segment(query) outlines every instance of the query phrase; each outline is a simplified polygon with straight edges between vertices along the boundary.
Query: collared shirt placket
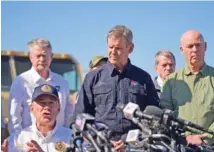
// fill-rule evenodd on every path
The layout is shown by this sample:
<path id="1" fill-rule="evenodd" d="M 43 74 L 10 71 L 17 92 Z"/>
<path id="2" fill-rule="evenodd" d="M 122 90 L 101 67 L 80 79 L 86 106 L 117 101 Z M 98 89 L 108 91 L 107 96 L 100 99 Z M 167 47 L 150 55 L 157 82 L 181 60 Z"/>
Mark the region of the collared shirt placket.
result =
<path id="1" fill-rule="evenodd" d="M 197 96 L 194 94 L 196 94 L 195 90 L 196 91 L 195 87 L 196 89 L 196 75 L 192 75 L 194 74 L 190 75 L 191 83 L 191 85 L 192 89 L 191 87 L 192 93 L 192 95 L 193 97 L 191 102 L 194 103 L 196 110 L 197 108 L 198 110 L 198 103 L 195 103 L 196 102 L 194 97 Z M 197 114 L 196 113 L 198 112 L 194 112 L 192 118 L 195 124 L 197 121 Z"/>
<path id="2" fill-rule="evenodd" d="M 50 144 L 46 143 L 46 148 L 47 152 L 51 152 L 49 149 L 49 145 Z"/>
<path id="3" fill-rule="evenodd" d="M 126 80 L 124 76 L 124 73 L 120 73 L 122 74 L 118 75 L 117 85 L 118 87 L 117 91 L 118 97 L 119 97 L 117 101 L 119 102 L 117 103 L 126 104 L 128 103 L 128 82 L 130 82 Z M 121 111 L 120 112 L 120 116 L 119 120 L 120 119 L 121 128 L 124 132 L 124 123 L 122 117 L 123 119 L 123 115 Z"/>
<path id="4" fill-rule="evenodd" d="M 117 104 L 121 102 L 121 93 L 120 92 L 121 88 L 120 84 L 121 80 L 119 79 L 121 79 L 119 74 L 118 73 L 115 77 L 115 83 L 116 81 L 115 86 L 116 94 L 114 104 Z M 118 127 L 122 129 L 123 124 L 122 123 L 122 112 L 121 112 L 117 110 L 117 118 L 119 122 L 120 127 Z"/>
<path id="5" fill-rule="evenodd" d="M 194 79 L 193 88 L 194 94 L 197 94 L 193 96 L 197 96 L 198 94 L 198 83 L 200 80 L 200 73 L 199 73 L 195 75 L 194 74 Z M 198 113 L 200 112 L 196 112 L 195 116 L 196 118 L 196 120 L 195 120 L 198 125 L 198 118 L 197 120 L 198 116 Z M 197 106 L 198 111 L 200 108 L 200 106 L 199 99 L 197 103 L 196 102 Z"/>
<path id="6" fill-rule="evenodd" d="M 189 76 L 191 80 L 191 85 L 190 85 L 192 92 L 192 97 L 193 97 L 191 102 L 194 103 L 191 105 L 194 105 L 196 110 L 195 111 L 192 116 L 192 118 L 194 122 L 194 123 L 198 123 L 198 119 L 196 118 L 198 118 L 198 114 L 200 110 L 200 104 L 198 100 L 196 99 L 201 95 L 199 94 L 198 93 L 198 88 L 199 90 L 198 85 L 199 85 L 198 83 L 200 80 L 200 74 L 202 73 L 197 73 L 199 74 L 193 74 L 189 75 Z"/>
<path id="7" fill-rule="evenodd" d="M 46 152 L 51 152 L 50 148 L 51 149 L 50 147 L 49 149 L 50 144 L 49 144 L 51 140 L 52 136 L 51 134 L 54 132 L 50 132 L 52 133 L 48 132 L 50 133 L 45 137 L 37 130 L 36 129 L 36 133 L 38 137 L 39 141 L 39 142 L 42 146 L 40 147 Z"/>
<path id="8" fill-rule="evenodd" d="M 40 139 L 41 141 L 41 146 L 42 144 L 41 148 L 46 152 L 50 152 L 49 151 L 48 145 L 49 147 L 47 139 L 43 138 L 44 139 Z M 41 138 L 42 138 L 42 137 L 41 136 Z"/>

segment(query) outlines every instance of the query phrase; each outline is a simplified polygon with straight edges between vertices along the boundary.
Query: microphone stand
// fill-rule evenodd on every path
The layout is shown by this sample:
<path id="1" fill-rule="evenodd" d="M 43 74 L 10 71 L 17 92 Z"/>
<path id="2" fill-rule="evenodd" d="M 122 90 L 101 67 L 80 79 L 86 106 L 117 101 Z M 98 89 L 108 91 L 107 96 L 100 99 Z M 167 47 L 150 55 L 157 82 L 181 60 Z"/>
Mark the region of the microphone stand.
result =
<path id="1" fill-rule="evenodd" d="M 79 134 L 82 134 L 78 131 L 77 130 L 74 125 L 71 125 L 71 127 L 73 131 L 71 141 L 71 146 L 66 149 L 65 152 L 83 152 L 82 144 L 83 142 L 83 137 Z"/>
<path id="2" fill-rule="evenodd" d="M 91 142 L 94 147 L 96 151 L 97 152 L 102 152 L 100 148 L 99 148 L 97 144 L 93 138 L 93 137 L 88 130 L 85 134 L 86 138 Z"/>
<path id="3" fill-rule="evenodd" d="M 132 120 L 132 122 L 139 126 L 141 130 L 143 133 L 143 134 L 147 134 L 151 135 L 151 130 L 146 128 L 138 119 L 133 117 L 131 120 Z"/>
<path id="4" fill-rule="evenodd" d="M 171 151 L 169 152 L 177 152 L 174 150 L 164 142 L 162 141 L 159 142 L 165 147 Z"/>
<path id="5" fill-rule="evenodd" d="M 89 124 L 87 124 L 88 129 L 92 131 L 97 137 L 97 143 L 100 143 L 97 145 L 100 145 L 100 147 L 103 147 L 105 151 L 106 152 L 110 152 L 108 151 L 112 152 L 116 152 L 116 151 L 111 144 L 112 143 L 108 140 L 110 139 L 107 139 L 106 134 L 102 134 L 102 132 L 97 130 L 97 129 L 92 126 Z"/>

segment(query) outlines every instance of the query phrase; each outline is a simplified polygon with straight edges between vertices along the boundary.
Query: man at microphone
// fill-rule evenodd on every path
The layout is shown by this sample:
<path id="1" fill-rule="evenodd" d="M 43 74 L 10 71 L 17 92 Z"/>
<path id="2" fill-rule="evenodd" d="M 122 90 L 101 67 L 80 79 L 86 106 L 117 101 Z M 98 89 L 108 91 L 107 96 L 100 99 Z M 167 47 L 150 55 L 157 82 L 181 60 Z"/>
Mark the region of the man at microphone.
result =
<path id="1" fill-rule="evenodd" d="M 128 57 L 130 53 L 132 53 L 134 48 L 132 31 L 126 27 L 118 25 L 112 28 L 109 32 L 107 36 L 108 54 L 108 62 L 100 68 L 95 70 L 88 73 L 85 78 L 77 100 L 74 112 L 74 116 L 73 121 L 75 121 L 76 115 L 79 113 L 88 113 L 95 117 L 95 120 L 102 122 L 108 125 L 113 132 L 113 137 L 115 137 L 111 139 L 115 141 L 113 143 L 117 150 L 122 147 L 123 143 L 120 139 L 122 135 L 126 133 L 131 129 L 138 128 L 129 120 L 125 119 L 122 113 L 122 111 L 116 108 L 118 104 L 126 104 L 129 102 L 137 103 L 142 111 L 148 105 L 158 106 L 159 100 L 153 83 L 150 75 L 145 71 L 131 64 L 131 62 Z"/>
<path id="2" fill-rule="evenodd" d="M 161 101 L 160 104 L 165 108 L 172 110 L 181 118 L 190 121 L 207 129 L 214 131 L 214 92 L 213 94 L 214 86 L 214 68 L 206 64 L 204 60 L 207 44 L 204 40 L 203 36 L 200 32 L 193 30 L 184 33 L 181 38 L 181 44 L 180 49 L 186 60 L 186 64 L 185 68 L 177 71 L 169 76 L 165 83 L 163 87 L 162 93 L 160 97 Z M 214 138 L 212 135 L 200 134 L 191 134 L 187 133 L 186 136 L 187 142 L 190 144 L 201 144 L 206 141 L 209 145 L 214 144 Z"/>
<path id="3" fill-rule="evenodd" d="M 57 88 L 47 84 L 45 84 L 35 88 L 32 95 L 32 102 L 30 106 L 30 112 L 32 113 L 36 120 L 32 125 L 21 130 L 19 132 L 15 132 L 8 137 L 8 140 L 4 141 L 7 142 L 2 146 L 2 150 L 5 152 L 9 151 L 10 152 L 24 151 L 27 152 L 38 151 L 36 152 L 60 151 L 64 151 L 71 145 L 70 141 L 72 137 L 72 133 L 71 129 L 66 128 L 58 124 L 57 117 L 60 111 L 60 105 L 58 93 Z"/>

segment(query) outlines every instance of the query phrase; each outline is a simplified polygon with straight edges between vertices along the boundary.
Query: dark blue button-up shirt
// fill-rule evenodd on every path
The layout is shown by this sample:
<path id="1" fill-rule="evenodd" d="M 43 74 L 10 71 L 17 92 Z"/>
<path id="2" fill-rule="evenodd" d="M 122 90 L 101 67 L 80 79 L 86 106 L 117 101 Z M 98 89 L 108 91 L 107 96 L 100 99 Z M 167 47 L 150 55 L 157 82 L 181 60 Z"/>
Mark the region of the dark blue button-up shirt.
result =
<path id="1" fill-rule="evenodd" d="M 142 112 L 147 105 L 153 105 L 158 106 L 159 100 L 152 80 L 149 74 L 143 70 L 133 65 L 129 61 L 125 70 L 121 73 L 116 70 L 110 62 L 108 62 L 103 66 L 100 69 L 92 71 L 87 74 L 85 78 L 78 97 L 77 103 L 75 107 L 74 114 L 74 119 L 78 113 L 88 113 L 96 117 L 96 121 L 100 121 L 108 125 L 112 130 L 118 134 L 122 134 L 126 133 L 131 129 L 137 128 L 131 121 L 124 118 L 122 112 L 116 108 L 118 103 L 127 104 L 128 102 L 132 102 L 138 104 Z"/>

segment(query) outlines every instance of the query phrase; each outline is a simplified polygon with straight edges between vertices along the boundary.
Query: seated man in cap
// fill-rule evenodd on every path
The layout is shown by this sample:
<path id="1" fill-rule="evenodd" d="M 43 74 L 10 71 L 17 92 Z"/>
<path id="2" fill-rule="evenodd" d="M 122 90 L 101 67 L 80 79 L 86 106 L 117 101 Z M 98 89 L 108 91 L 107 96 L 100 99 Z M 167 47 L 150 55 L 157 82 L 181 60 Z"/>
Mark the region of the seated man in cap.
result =
<path id="1" fill-rule="evenodd" d="M 107 57 L 101 56 L 94 56 L 90 62 L 89 65 L 89 69 L 90 67 L 89 71 L 91 71 L 99 68 L 105 64 L 106 64 L 106 63 L 108 59 Z"/>
<path id="2" fill-rule="evenodd" d="M 30 105 L 30 109 L 31 113 L 35 116 L 36 122 L 30 126 L 24 129 L 19 132 L 12 134 L 8 139 L 8 144 L 9 152 L 22 151 L 33 151 L 44 152 L 53 151 L 51 152 L 58 151 L 65 151 L 66 148 L 70 146 L 71 134 L 72 136 L 71 130 L 63 127 L 57 124 L 56 119 L 60 109 L 59 99 L 57 90 L 55 87 L 45 84 L 35 88 L 32 97 L 32 104 Z"/>

